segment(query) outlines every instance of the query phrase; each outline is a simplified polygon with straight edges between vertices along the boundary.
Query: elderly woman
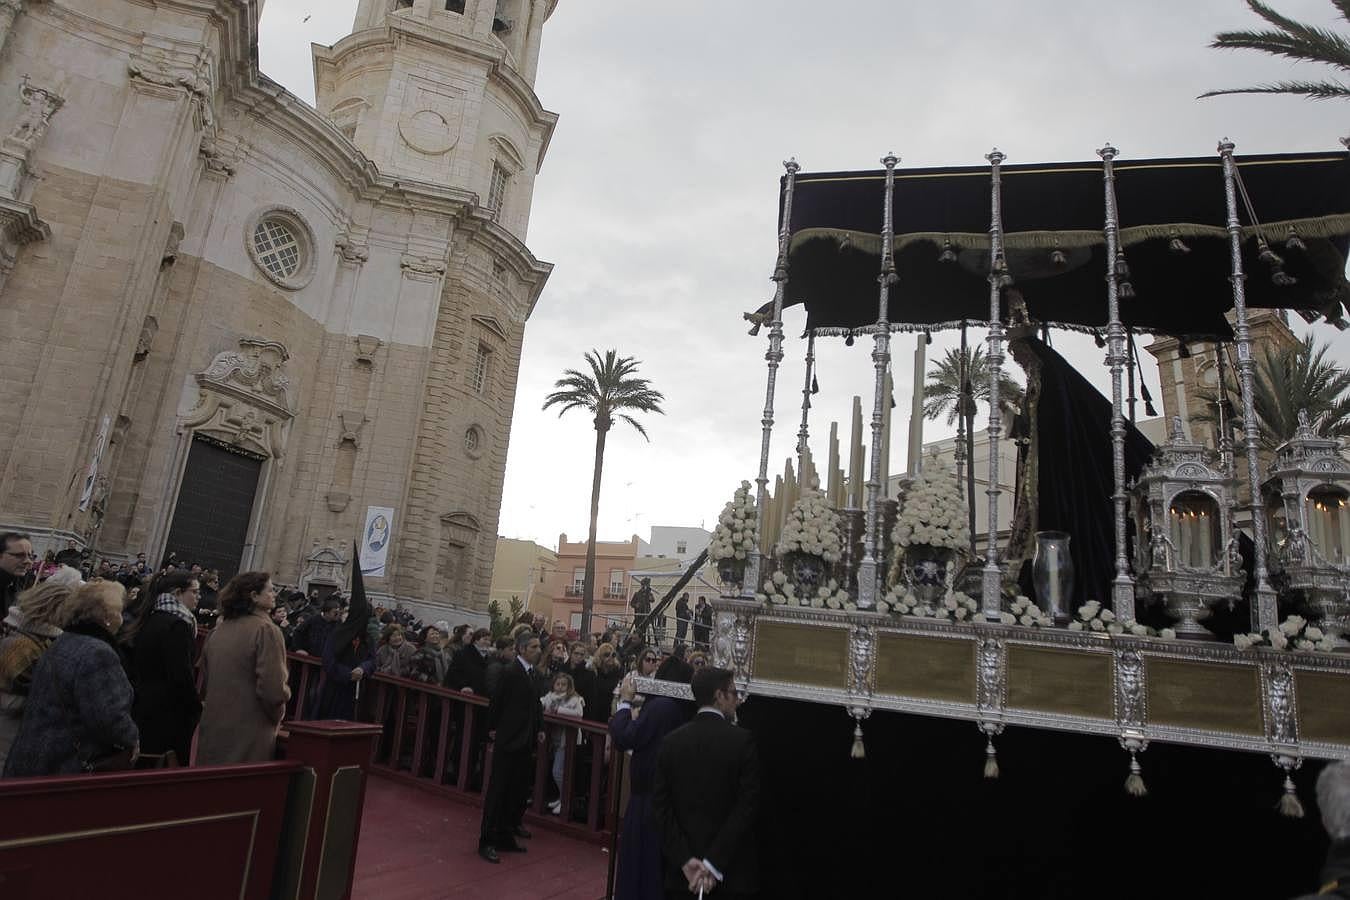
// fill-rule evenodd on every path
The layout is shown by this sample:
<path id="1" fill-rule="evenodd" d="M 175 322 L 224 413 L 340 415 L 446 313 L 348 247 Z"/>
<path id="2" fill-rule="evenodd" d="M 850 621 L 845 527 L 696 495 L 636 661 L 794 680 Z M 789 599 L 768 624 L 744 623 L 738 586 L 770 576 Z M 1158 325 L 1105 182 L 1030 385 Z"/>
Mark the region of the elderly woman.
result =
<path id="1" fill-rule="evenodd" d="M 173 752 L 178 763 L 186 765 L 189 759 L 191 740 L 201 714 L 195 674 L 197 623 L 195 617 L 199 594 L 199 580 L 186 570 L 174 570 L 158 578 L 150 587 L 150 593 L 156 598 L 130 630 L 132 651 L 130 669 L 136 694 L 133 715 L 141 734 L 142 753 L 160 755 Z"/>
<path id="2" fill-rule="evenodd" d="M 196 760 L 198 764 L 209 765 L 269 761 L 274 757 L 277 732 L 290 696 L 284 639 L 269 617 L 277 599 L 268 572 L 247 572 L 234 576 L 217 596 L 222 620 L 214 629 L 202 649 L 204 700 Z"/>
<path id="3" fill-rule="evenodd" d="M 10 747 L 18 731 L 36 667 L 40 658 L 62 632 L 59 626 L 65 614 L 65 605 L 73 593 L 72 585 L 58 581 L 46 581 L 22 593 L 18 599 L 16 618 L 20 623 L 13 632 L 0 640 L 0 769 L 2 769 Z"/>
<path id="4" fill-rule="evenodd" d="M 403 625 L 395 624 L 386 625 L 382 631 L 381 642 L 376 654 L 376 667 L 378 673 L 399 677 L 408 678 L 412 676 L 412 661 L 417 651 L 415 647 L 407 641 Z"/>
<path id="5" fill-rule="evenodd" d="M 68 774 L 104 769 L 129 767 L 137 754 L 138 732 L 131 715 L 133 693 L 114 643 L 114 633 L 120 628 L 125 588 L 115 581 L 98 581 L 81 586 L 65 604 L 64 631 L 39 659 L 25 708 L 23 720 L 5 763 L 4 777 Z"/>

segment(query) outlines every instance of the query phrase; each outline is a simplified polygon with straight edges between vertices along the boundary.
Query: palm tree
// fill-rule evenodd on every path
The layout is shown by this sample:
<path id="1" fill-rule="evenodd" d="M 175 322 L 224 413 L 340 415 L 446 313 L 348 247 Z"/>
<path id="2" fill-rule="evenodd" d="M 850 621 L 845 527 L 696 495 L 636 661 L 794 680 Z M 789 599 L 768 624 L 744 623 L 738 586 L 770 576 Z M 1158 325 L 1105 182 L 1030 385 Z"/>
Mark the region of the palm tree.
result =
<path id="1" fill-rule="evenodd" d="M 933 421 L 946 414 L 946 425 L 951 426 L 962 412 L 973 413 L 973 410 L 961 410 L 962 379 L 962 361 L 965 356 L 967 378 L 971 378 L 971 390 L 974 401 L 989 402 L 989 365 L 981 346 L 975 346 L 972 353 L 956 348 L 948 349 L 945 358 L 935 363 L 928 373 L 928 380 L 924 387 L 924 417 Z M 1022 387 L 1005 374 L 1000 372 L 999 391 L 1001 407 L 1018 407 L 1022 398 Z"/>
<path id="2" fill-rule="evenodd" d="M 1251 49 L 1304 62 L 1324 64 L 1342 72 L 1350 72 L 1350 35 L 1341 34 L 1329 29 L 1305 24 L 1285 17 L 1259 0 L 1247 0 L 1248 7 L 1265 21 L 1273 25 L 1273 29 L 1224 32 L 1217 34 L 1210 46 L 1217 49 Z M 1311 99 L 1350 98 L 1350 85 L 1336 80 L 1284 81 L 1244 88 L 1207 91 L 1201 97 L 1240 93 L 1268 93 L 1301 95 Z M 1342 17 L 1350 24 L 1350 0 L 1330 0 Z"/>
<path id="3" fill-rule="evenodd" d="M 588 541 L 583 588 L 581 634 L 589 635 L 593 606 L 597 527 L 604 452 L 608 433 L 617 418 L 629 424 L 650 441 L 643 425 L 633 415 L 637 413 L 665 414 L 660 405 L 665 398 L 662 393 L 651 388 L 647 380 L 636 376 L 639 361 L 631 357 L 619 357 L 616 350 L 606 351 L 602 359 L 597 349 L 584 354 L 590 369 L 590 374 L 568 368 L 555 384 L 555 390 L 546 397 L 543 409 L 560 406 L 559 416 L 573 409 L 583 409 L 592 414 L 596 436 Z"/>
<path id="4" fill-rule="evenodd" d="M 1316 345 L 1311 336 L 1305 336 L 1300 343 L 1276 349 L 1267 346 L 1257 364 L 1253 388 L 1253 403 L 1262 447 L 1269 452 L 1296 434 L 1299 410 L 1306 410 L 1311 421 L 1321 434 L 1328 437 L 1350 437 L 1350 371 L 1326 359 L 1329 345 Z M 1238 387 L 1229 375 L 1227 388 L 1230 398 L 1239 396 Z M 1215 407 L 1219 400 L 1211 394 L 1201 393 L 1209 406 Z M 1241 409 L 1237 408 L 1231 418 L 1235 427 L 1241 426 Z M 1198 420 L 1215 422 L 1217 414 L 1207 413 Z"/>

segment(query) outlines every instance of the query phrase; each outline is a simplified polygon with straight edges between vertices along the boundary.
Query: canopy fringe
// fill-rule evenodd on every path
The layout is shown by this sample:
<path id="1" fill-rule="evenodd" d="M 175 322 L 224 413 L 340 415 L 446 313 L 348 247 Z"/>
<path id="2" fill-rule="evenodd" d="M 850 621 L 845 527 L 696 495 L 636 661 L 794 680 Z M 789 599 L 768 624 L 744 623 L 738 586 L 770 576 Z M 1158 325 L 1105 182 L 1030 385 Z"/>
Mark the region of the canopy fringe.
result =
<path id="1" fill-rule="evenodd" d="M 1350 213 L 1330 216 L 1279 221 L 1245 226 L 1241 229 L 1243 241 L 1253 239 L 1264 233 L 1287 233 L 1292 230 L 1300 240 L 1350 236 Z M 1005 233 L 1003 243 L 1006 250 L 1081 248 L 1104 245 L 1104 235 L 1099 231 L 1026 231 Z M 1204 238 L 1227 239 L 1225 227 L 1190 223 L 1163 224 L 1122 227 L 1119 232 L 1120 246 L 1125 247 L 1151 240 L 1173 241 L 1179 238 Z M 814 240 L 830 240 L 842 247 L 851 247 L 871 255 L 881 255 L 881 235 L 850 230 L 817 227 L 802 229 L 793 234 L 790 243 L 790 253 Z M 895 252 L 916 243 L 931 243 L 939 253 L 951 250 L 989 250 L 990 240 L 987 233 L 914 232 L 894 235 Z"/>

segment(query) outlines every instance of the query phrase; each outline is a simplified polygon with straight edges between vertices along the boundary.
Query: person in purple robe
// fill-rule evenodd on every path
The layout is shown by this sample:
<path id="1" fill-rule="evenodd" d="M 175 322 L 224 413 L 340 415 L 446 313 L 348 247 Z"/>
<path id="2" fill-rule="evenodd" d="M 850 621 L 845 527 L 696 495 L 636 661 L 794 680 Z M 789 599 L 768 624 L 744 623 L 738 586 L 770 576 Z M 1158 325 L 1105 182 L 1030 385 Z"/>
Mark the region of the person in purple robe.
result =
<path id="1" fill-rule="evenodd" d="M 663 737 L 688 722 L 693 712 L 692 704 L 688 701 L 662 696 L 649 696 L 636 716 L 632 703 L 636 695 L 634 677 L 631 673 L 620 685 L 618 706 L 609 723 L 609 732 L 617 749 L 632 752 L 630 771 L 630 798 L 622 825 L 615 894 L 616 900 L 663 900 L 665 894 L 661 831 L 652 811 L 651 794 L 654 786 L 658 754 Z M 693 670 L 686 661 L 673 656 L 666 659 L 656 673 L 657 679 L 686 684 L 690 682 Z"/>

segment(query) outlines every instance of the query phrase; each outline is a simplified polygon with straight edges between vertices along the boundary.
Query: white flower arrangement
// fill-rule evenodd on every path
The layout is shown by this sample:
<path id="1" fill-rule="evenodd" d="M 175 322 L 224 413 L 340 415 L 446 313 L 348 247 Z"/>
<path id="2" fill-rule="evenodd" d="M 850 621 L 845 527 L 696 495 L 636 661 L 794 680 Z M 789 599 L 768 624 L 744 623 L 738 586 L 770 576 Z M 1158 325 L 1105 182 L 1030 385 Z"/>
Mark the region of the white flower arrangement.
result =
<path id="1" fill-rule="evenodd" d="M 801 553 L 818 557 L 830 564 L 838 563 L 842 550 L 842 539 L 836 514 L 829 506 L 822 492 L 808 487 L 796 502 L 783 526 L 776 554 L 780 559 L 792 553 Z"/>
<path id="2" fill-rule="evenodd" d="M 801 590 L 794 586 L 782 571 L 778 571 L 762 583 L 762 591 L 755 596 L 758 601 L 765 604 L 781 606 L 788 605 L 824 609 L 855 611 L 857 607 L 845 588 L 832 578 L 826 585 L 822 585 L 813 593 Z"/>
<path id="3" fill-rule="evenodd" d="M 941 605 L 934 610 L 930 610 L 911 593 L 900 594 L 894 586 L 877 606 L 879 611 L 922 617 L 945 618 L 951 621 L 973 623 L 977 617 L 979 606 L 977 601 L 962 592 L 955 592 L 946 596 Z"/>
<path id="4" fill-rule="evenodd" d="M 1021 625 L 1027 627 L 1052 627 L 1054 623 L 1032 600 L 1024 596 L 1018 596 L 1013 600 L 1009 611 L 1001 612 L 1000 617 L 1001 623 L 1007 625 Z"/>
<path id="5" fill-rule="evenodd" d="M 944 472 L 932 475 L 919 475 L 910 484 L 903 496 L 896 524 L 892 533 L 892 542 L 895 547 L 926 546 L 961 551 L 969 547 L 969 532 L 966 507 L 960 496 L 955 479 Z"/>
<path id="6" fill-rule="evenodd" d="M 709 557 L 714 563 L 729 559 L 744 561 L 757 544 L 759 539 L 757 506 L 750 481 L 742 481 L 731 500 L 724 507 L 719 516 L 709 548 Z"/>
<path id="7" fill-rule="evenodd" d="M 1321 629 L 1300 616 L 1290 615 L 1275 628 L 1246 634 L 1234 634 L 1234 644 L 1239 649 L 1249 649 L 1257 647 L 1266 647 L 1293 652 L 1334 651 L 1336 646 L 1335 640 Z"/>
<path id="8" fill-rule="evenodd" d="M 1157 630 L 1133 620 L 1119 620 L 1113 611 L 1102 606 L 1099 601 L 1091 600 L 1076 609 L 1076 618 L 1067 626 L 1070 630 L 1145 637 L 1159 637 L 1165 640 L 1174 640 L 1177 636 L 1172 628 Z"/>

